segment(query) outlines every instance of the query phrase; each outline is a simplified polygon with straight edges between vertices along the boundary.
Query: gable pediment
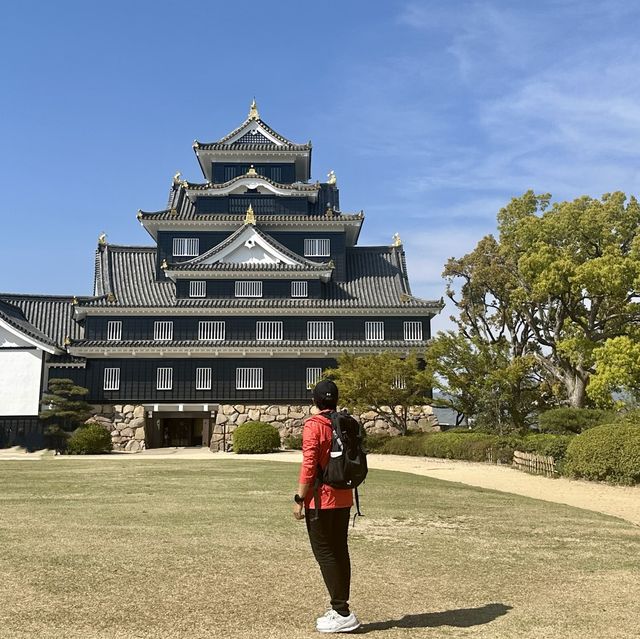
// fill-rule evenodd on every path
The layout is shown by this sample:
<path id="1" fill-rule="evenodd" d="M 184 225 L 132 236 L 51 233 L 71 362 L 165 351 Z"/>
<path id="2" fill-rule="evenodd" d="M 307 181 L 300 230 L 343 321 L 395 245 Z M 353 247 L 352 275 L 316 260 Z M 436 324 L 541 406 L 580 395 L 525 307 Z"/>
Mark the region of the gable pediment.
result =
<path id="1" fill-rule="evenodd" d="M 250 120 L 228 139 L 224 141 L 227 145 L 231 146 L 235 144 L 242 144 L 246 143 L 253 144 L 274 144 L 278 146 L 283 146 L 283 141 L 273 134 L 267 128 L 263 126 L 259 120 Z"/>

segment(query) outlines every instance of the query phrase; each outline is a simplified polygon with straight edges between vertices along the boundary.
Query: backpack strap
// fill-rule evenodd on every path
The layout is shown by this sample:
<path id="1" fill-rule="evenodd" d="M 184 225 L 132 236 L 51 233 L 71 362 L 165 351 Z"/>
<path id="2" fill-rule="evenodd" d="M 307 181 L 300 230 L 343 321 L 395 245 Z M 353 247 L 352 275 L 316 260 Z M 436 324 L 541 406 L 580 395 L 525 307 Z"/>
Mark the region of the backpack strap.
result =
<path id="1" fill-rule="evenodd" d="M 323 469 L 319 463 L 316 472 L 316 476 L 314 482 L 314 515 L 311 521 L 316 521 L 319 519 L 320 501 L 319 489 L 321 484 L 323 483 Z M 332 433 L 333 438 L 334 425 L 333 427 L 334 422 L 333 417 L 336 412 L 329 409 L 317 413 L 319 415 L 323 415 L 331 421 Z"/>
<path id="2" fill-rule="evenodd" d="M 356 517 L 360 516 L 361 517 L 363 516 L 360 510 L 358 487 L 356 487 L 355 490 L 355 495 L 356 511 L 354 514 L 352 527 L 355 527 Z"/>

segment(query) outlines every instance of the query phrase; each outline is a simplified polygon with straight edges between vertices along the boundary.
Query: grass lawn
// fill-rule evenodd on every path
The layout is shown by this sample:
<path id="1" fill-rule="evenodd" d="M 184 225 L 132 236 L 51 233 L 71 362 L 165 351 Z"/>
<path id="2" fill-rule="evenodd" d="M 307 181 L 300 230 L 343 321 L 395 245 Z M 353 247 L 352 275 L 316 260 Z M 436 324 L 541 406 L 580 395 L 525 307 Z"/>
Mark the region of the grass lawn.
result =
<path id="1" fill-rule="evenodd" d="M 297 468 L 294 464 L 232 460 L 63 460 L 50 458 L 37 462 L 5 462 L 0 465 L 0 633 L 2 639 L 30 638 L 278 638 L 315 637 L 314 618 L 326 610 L 327 601 L 319 571 L 312 557 L 303 523 L 293 521 L 290 502 L 296 486 Z M 623 521 L 572 508 L 401 473 L 372 471 L 362 491 L 363 518 L 350 530 L 353 568 L 352 605 L 365 624 L 359 632 L 373 637 L 531 639 L 635 638 L 639 637 L 640 565 L 640 529 Z"/>

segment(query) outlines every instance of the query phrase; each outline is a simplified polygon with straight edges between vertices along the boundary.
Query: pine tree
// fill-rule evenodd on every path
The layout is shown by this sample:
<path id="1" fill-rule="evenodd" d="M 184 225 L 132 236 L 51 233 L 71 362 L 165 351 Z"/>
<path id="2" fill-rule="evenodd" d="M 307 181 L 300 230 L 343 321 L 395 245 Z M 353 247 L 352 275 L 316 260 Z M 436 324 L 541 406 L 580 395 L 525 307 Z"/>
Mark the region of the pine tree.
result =
<path id="1" fill-rule="evenodd" d="M 70 378 L 50 379 L 48 386 L 49 393 L 43 395 L 43 404 L 48 407 L 40 413 L 40 419 L 47 421 L 50 425 L 49 432 L 71 431 L 83 424 L 92 414 L 92 406 L 83 399 L 89 393 L 89 389 L 76 385 Z"/>

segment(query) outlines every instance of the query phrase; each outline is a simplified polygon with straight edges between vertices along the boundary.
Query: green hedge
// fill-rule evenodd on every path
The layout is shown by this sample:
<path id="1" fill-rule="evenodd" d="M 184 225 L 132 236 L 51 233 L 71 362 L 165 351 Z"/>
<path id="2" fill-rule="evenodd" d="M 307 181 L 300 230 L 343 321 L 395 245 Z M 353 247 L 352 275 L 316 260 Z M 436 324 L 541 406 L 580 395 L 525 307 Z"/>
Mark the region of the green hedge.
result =
<path id="1" fill-rule="evenodd" d="M 277 428 L 267 423 L 255 421 L 242 424 L 233 433 L 233 451 L 236 453 L 245 453 L 258 454 L 270 452 L 280 447 L 280 437 Z"/>
<path id="2" fill-rule="evenodd" d="M 90 423 L 79 428 L 70 436 L 67 442 L 67 452 L 71 454 L 102 454 L 112 452 L 112 442 L 110 433 L 103 427 L 98 424 Z"/>
<path id="3" fill-rule="evenodd" d="M 414 434 L 403 437 L 383 437 L 376 439 L 367 439 L 367 451 L 372 452 L 413 456 L 421 456 L 482 462 L 489 461 L 511 463 L 514 450 L 552 456 L 559 462 L 564 458 L 566 448 L 573 437 L 553 435 L 502 436 L 465 430 L 434 433 L 426 433 Z"/>
<path id="4" fill-rule="evenodd" d="M 302 450 L 302 434 L 297 435 L 289 435 L 283 439 L 283 444 L 285 448 L 295 450 Z"/>
<path id="5" fill-rule="evenodd" d="M 599 425 L 612 422 L 616 414 L 610 411 L 592 409 L 564 407 L 549 410 L 540 414 L 539 419 L 539 427 L 542 433 L 566 435 L 577 434 Z"/>
<path id="6" fill-rule="evenodd" d="M 640 426 L 631 424 L 619 423 L 597 426 L 573 438 L 567 450 L 564 473 L 574 477 L 627 484 L 635 484 L 640 483 Z"/>

